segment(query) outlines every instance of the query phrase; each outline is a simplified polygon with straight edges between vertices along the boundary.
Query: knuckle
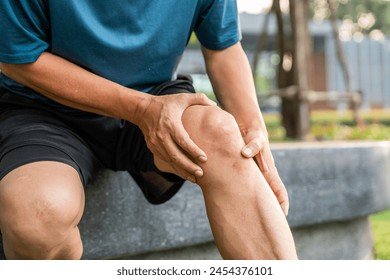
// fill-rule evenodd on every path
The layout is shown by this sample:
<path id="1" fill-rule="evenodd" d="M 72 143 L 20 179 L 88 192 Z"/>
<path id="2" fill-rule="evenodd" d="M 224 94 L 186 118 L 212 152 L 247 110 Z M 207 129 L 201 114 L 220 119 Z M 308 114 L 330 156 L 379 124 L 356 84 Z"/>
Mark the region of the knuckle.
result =
<path id="1" fill-rule="evenodd" d="M 180 137 L 177 139 L 177 143 L 180 147 L 185 148 L 188 146 L 188 140 L 184 137 Z"/>
<path id="2" fill-rule="evenodd" d="M 276 176 L 277 174 L 278 176 L 278 171 L 275 165 L 271 165 L 270 167 L 269 165 L 269 173 L 270 173 Z"/>
<path id="3" fill-rule="evenodd" d="M 208 101 L 208 97 L 203 93 L 196 93 L 193 95 L 194 101 L 195 99 L 197 103 L 202 103 L 202 104 Z"/>
<path id="4" fill-rule="evenodd" d="M 172 122 L 170 118 L 166 117 L 161 120 L 161 125 L 164 127 L 168 128 L 172 127 Z"/>
<path id="5" fill-rule="evenodd" d="M 279 189 L 275 191 L 275 195 L 281 200 L 284 201 L 288 201 L 288 197 L 286 189 L 283 187 L 284 188 L 279 188 Z"/>
<path id="6" fill-rule="evenodd" d="M 157 142 L 156 138 L 150 138 L 148 142 L 147 140 L 147 145 L 153 147 L 155 147 L 156 146 L 158 141 Z"/>
<path id="7" fill-rule="evenodd" d="M 170 157 L 170 162 L 174 163 L 178 163 L 179 161 L 178 155 L 174 153 L 175 154 L 171 154 Z"/>
<path id="8" fill-rule="evenodd" d="M 252 149 L 254 149 L 256 151 L 263 151 L 263 147 L 259 141 L 252 141 L 251 144 Z"/>
<path id="9" fill-rule="evenodd" d="M 165 139 L 165 135 L 162 131 L 158 131 L 155 133 L 155 137 L 153 138 L 152 139 L 153 142 L 154 140 L 155 144 L 157 140 L 156 139 L 160 140 L 158 141 L 163 141 Z"/>
<path id="10" fill-rule="evenodd" d="M 263 139 L 259 138 L 257 142 L 257 146 L 258 145 L 260 150 L 265 150 L 266 145 L 266 141 Z"/>
<path id="11" fill-rule="evenodd" d="M 207 99 L 207 96 L 203 93 L 197 93 L 195 94 L 197 98 L 202 99 Z"/>
<path id="12" fill-rule="evenodd" d="M 172 167 L 175 171 L 175 174 L 182 178 L 182 179 L 187 180 L 188 180 L 188 179 L 190 176 L 186 171 L 182 169 L 177 167 L 177 166 L 172 165 Z"/>
<path id="13" fill-rule="evenodd" d="M 151 143 L 152 142 L 148 141 L 146 143 L 148 149 L 152 151 L 153 153 L 154 147 Z"/>

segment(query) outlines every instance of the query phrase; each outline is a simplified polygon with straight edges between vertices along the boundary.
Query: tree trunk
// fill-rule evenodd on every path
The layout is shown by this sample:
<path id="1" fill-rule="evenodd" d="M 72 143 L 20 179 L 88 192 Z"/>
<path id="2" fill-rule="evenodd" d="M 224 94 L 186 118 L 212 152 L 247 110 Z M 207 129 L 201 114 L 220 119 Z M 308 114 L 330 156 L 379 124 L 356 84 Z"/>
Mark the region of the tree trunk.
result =
<path id="1" fill-rule="evenodd" d="M 277 82 L 280 89 L 295 85 L 293 73 L 293 68 L 287 69 L 284 66 L 286 56 L 288 55 L 291 57 L 293 52 L 292 49 L 293 48 L 291 35 L 286 32 L 283 19 L 283 15 L 280 6 L 280 0 L 273 0 L 273 9 L 276 15 L 278 31 L 277 36 L 277 48 L 280 59 L 280 62 L 278 68 Z M 286 137 L 291 138 L 297 138 L 298 124 L 298 116 L 297 112 L 299 108 L 296 98 L 287 97 L 281 96 L 281 108 L 282 124 L 285 129 L 286 133 Z"/>
<path id="2" fill-rule="evenodd" d="M 348 64 L 343 47 L 342 46 L 339 36 L 338 26 L 337 23 L 336 8 L 334 0 L 327 0 L 331 18 L 332 27 L 338 61 L 342 69 L 343 74 L 346 85 L 346 90 L 348 93 L 352 92 L 352 86 L 351 81 Z M 359 110 L 358 105 L 353 98 L 350 103 L 350 106 L 352 110 L 355 124 L 360 124 Z"/>
<path id="3" fill-rule="evenodd" d="M 296 94 L 292 96 L 282 96 L 282 104 L 281 109 L 282 119 L 282 123 L 286 131 L 286 137 L 296 139 L 305 139 L 310 130 L 310 118 L 309 105 L 305 94 L 309 89 L 309 76 L 310 70 L 311 48 L 310 34 L 308 29 L 309 15 L 309 0 L 302 0 L 298 1 L 290 0 L 290 18 L 291 34 L 287 34 L 283 20 L 283 15 L 280 6 L 280 0 L 273 0 L 273 9 L 277 18 L 278 32 L 277 36 L 278 46 L 278 52 L 281 59 L 278 70 L 278 87 L 281 89 L 296 86 L 297 90 Z M 293 63 L 289 69 L 285 63 L 285 59 L 289 56 Z"/>
<path id="4" fill-rule="evenodd" d="M 309 89 L 309 76 L 310 70 L 311 48 L 310 34 L 308 29 L 309 15 L 309 7 L 310 3 L 309 0 L 302 0 L 298 1 L 290 0 L 290 12 L 293 40 L 293 75 L 295 83 L 298 87 L 298 91 L 294 99 L 293 104 L 296 120 L 297 118 L 297 129 L 292 137 L 303 140 L 309 132 L 310 126 L 310 114 L 309 105 L 306 97 L 306 93 Z"/>

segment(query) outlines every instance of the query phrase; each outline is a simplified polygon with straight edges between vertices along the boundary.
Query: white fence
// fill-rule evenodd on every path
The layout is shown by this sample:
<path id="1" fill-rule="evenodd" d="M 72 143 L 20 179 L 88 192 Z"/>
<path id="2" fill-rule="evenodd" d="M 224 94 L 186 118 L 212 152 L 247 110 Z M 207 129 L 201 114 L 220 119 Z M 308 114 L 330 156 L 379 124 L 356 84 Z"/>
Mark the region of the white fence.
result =
<path id="1" fill-rule="evenodd" d="M 390 40 L 388 39 L 377 41 L 365 37 L 359 41 L 353 40 L 343 43 L 345 52 L 347 58 L 352 84 L 352 90 L 356 90 L 362 92 L 363 103 L 361 108 L 379 107 L 390 108 Z M 325 50 L 326 54 L 327 83 L 329 91 L 342 91 L 346 90 L 345 82 L 337 57 L 333 39 L 329 38 L 326 42 Z"/>

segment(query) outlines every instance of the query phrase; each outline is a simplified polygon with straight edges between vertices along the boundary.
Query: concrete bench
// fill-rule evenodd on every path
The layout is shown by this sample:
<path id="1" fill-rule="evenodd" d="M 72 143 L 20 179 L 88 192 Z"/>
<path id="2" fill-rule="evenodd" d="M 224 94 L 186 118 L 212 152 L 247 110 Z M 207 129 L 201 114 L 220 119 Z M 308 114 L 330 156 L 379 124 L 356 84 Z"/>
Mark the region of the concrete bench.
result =
<path id="1" fill-rule="evenodd" d="M 367 259 L 371 257 L 373 245 L 368 215 L 390 207 L 390 144 L 386 142 L 350 142 L 340 143 L 331 142 L 327 143 L 279 144 L 271 146 L 281 176 L 289 192 L 291 206 L 288 221 L 293 230 L 300 259 Z M 122 258 L 137 259 L 217 259 L 221 257 L 215 248 L 207 219 L 200 189 L 195 185 L 187 182 L 174 198 L 165 204 L 157 206 L 148 204 L 131 178 L 123 172 L 104 171 L 86 191 L 86 207 L 84 217 L 80 226 L 85 248 L 84 259 Z"/>
<path id="2" fill-rule="evenodd" d="M 280 144 L 271 146 L 281 176 L 287 187 L 290 198 L 290 210 L 288 221 L 292 229 L 300 259 L 369 259 L 372 255 L 373 243 L 368 215 L 390 207 L 390 142 L 355 142 L 337 143 L 324 143 Z M 127 173 L 121 172 L 104 171 L 96 178 L 95 182 L 86 188 L 86 208 L 80 227 L 84 245 L 84 259 L 217 259 L 221 258 L 213 243 L 213 239 L 208 223 L 200 188 L 188 182 L 171 201 L 157 207 L 147 203 L 141 192 Z"/>

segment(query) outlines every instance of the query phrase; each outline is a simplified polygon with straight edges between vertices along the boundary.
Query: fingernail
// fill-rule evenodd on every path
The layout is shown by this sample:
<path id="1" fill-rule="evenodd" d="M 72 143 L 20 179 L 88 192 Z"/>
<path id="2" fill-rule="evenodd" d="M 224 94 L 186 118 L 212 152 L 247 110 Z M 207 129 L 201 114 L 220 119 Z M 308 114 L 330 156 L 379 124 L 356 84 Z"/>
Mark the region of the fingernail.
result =
<path id="1" fill-rule="evenodd" d="M 198 159 L 200 160 L 198 161 L 205 162 L 207 161 L 207 157 L 202 155 L 202 157 L 201 155 Z"/>
<path id="2" fill-rule="evenodd" d="M 249 156 L 248 157 L 252 155 L 252 149 L 247 147 L 248 148 L 245 148 L 243 152 L 245 156 Z"/>
<path id="3" fill-rule="evenodd" d="M 203 175 L 203 171 L 202 170 L 199 170 L 195 171 L 195 176 L 200 177 L 204 176 Z"/>

